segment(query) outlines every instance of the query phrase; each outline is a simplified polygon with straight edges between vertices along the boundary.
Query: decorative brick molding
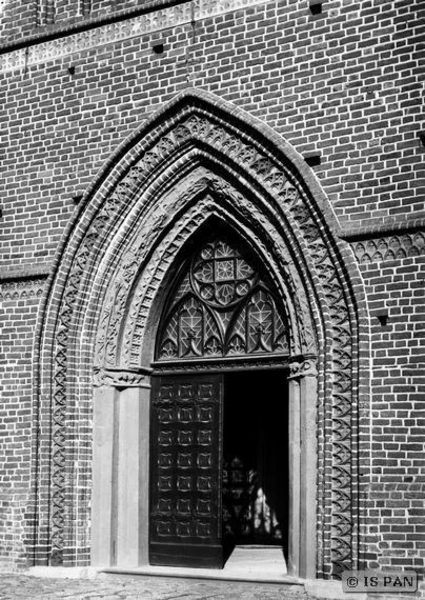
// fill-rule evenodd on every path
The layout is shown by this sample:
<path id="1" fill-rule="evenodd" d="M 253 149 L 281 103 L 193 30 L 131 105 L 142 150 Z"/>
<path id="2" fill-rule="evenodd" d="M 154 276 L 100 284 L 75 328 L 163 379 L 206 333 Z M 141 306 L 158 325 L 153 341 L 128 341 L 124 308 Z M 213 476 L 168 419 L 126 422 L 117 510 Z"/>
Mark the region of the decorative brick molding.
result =
<path id="1" fill-rule="evenodd" d="M 351 243 L 357 259 L 361 264 L 404 259 L 411 257 L 421 256 L 425 254 L 425 220 L 421 219 L 416 219 L 405 221 L 387 219 L 384 223 L 380 222 L 376 225 L 371 225 L 360 231 L 356 229 L 352 231 L 346 231 L 340 236 Z"/>
<path id="2" fill-rule="evenodd" d="M 17 300 L 34 297 L 41 297 L 45 287 L 45 279 L 37 278 L 32 279 L 25 279 L 17 281 L 0 281 L 0 301 Z"/>
<path id="3" fill-rule="evenodd" d="M 396 260 L 412 257 L 420 256 L 425 254 L 425 232 L 417 232 L 391 235 L 391 236 L 355 242 L 353 245 L 355 254 L 357 259 L 360 263 L 366 263 Z"/>
<path id="4" fill-rule="evenodd" d="M 323 504 L 318 514 L 319 573 L 330 576 L 357 565 L 357 418 L 358 312 L 362 308 L 353 303 L 352 283 L 359 284 L 357 268 L 348 250 L 337 241 L 338 227 L 328 202 L 304 160 L 278 136 L 241 111 L 204 92 L 187 91 L 157 113 L 118 150 L 81 201 L 63 247 L 59 250 L 57 266 L 40 329 L 41 351 L 40 376 L 44 395 L 38 407 L 42 418 L 41 433 L 51 427 L 53 437 L 41 436 L 42 453 L 51 460 L 39 465 L 43 481 L 50 484 L 38 490 L 39 537 L 51 540 L 51 560 L 73 565 L 72 549 L 75 545 L 75 531 L 66 528 L 64 516 L 68 506 L 65 500 L 72 491 L 65 483 L 71 480 L 68 431 L 82 406 L 89 413 L 93 365 L 97 366 L 95 383 L 116 382 L 116 373 L 123 368 L 136 379 L 135 366 L 150 365 L 146 347 L 151 343 L 162 295 L 176 256 L 207 219 L 220 219 L 236 229 L 264 260 L 287 305 L 291 323 L 291 355 L 318 354 L 319 414 L 319 447 L 322 468 L 318 475 L 318 496 Z M 306 363 L 295 367 L 295 377 L 305 374 Z M 90 518 L 87 506 L 80 515 L 81 520 Z M 50 523 L 43 515 L 50 510 Z M 34 553 L 43 553 L 41 545 Z M 53 366 L 49 361 L 53 351 Z"/>
<path id="5" fill-rule="evenodd" d="M 190 2 L 159 8 L 153 12 L 149 12 L 124 20 L 117 20 L 75 33 L 70 32 L 68 36 L 46 41 L 41 40 L 26 47 L 13 50 L 0 54 L 0 72 L 7 72 L 58 59 L 89 49 L 122 41 L 157 31 L 205 19 L 217 15 L 265 3 L 258 0 L 195 0 L 195 2 Z M 41 18 L 51 20 L 55 11 L 52 5 L 48 3 L 46 15 Z"/>
<path id="6" fill-rule="evenodd" d="M 46 286 L 46 279 L 49 274 L 49 270 L 48 266 L 33 265 L 17 269 L 2 269 L 0 272 L 0 301 L 16 300 L 34 297 L 41 297 Z"/>

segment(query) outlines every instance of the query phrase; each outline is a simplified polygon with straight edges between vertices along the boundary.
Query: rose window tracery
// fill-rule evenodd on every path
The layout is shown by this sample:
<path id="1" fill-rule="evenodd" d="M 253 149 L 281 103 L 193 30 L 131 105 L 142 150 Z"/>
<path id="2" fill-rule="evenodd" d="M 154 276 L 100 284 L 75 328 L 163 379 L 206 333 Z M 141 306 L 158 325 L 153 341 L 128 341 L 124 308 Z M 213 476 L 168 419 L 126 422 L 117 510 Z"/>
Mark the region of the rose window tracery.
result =
<path id="1" fill-rule="evenodd" d="M 193 288 L 206 303 L 216 308 L 231 307 L 247 295 L 257 280 L 257 273 L 253 268 L 239 253 L 226 242 L 220 241 L 205 245 L 195 259 L 191 273 L 191 277 Z"/>
<path id="2" fill-rule="evenodd" d="M 160 333 L 157 355 L 157 360 L 185 360 L 189 359 L 229 357 L 275 353 L 288 354 L 288 329 L 286 316 L 283 307 L 261 273 L 254 259 L 238 245 L 221 239 L 205 243 L 188 263 L 186 270 L 174 290 L 163 320 L 165 324 Z"/>

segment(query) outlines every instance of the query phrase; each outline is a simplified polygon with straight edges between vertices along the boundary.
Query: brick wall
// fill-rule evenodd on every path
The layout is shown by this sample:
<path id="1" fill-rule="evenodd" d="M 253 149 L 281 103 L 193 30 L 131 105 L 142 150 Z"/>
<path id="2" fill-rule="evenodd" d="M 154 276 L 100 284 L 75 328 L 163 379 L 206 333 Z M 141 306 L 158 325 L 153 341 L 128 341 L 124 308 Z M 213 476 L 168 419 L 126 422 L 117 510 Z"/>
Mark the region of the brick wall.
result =
<path id="1" fill-rule="evenodd" d="M 8 130 L 2 128 L 2 143 L 8 148 L 2 184 L 5 234 L 13 238 L 1 250 L 10 262 L 16 251 L 10 246 L 18 244 L 14 219 L 19 208 L 19 226 L 26 228 L 25 261 L 39 261 L 42 253 L 50 259 L 73 207 L 72 194 L 85 188 L 112 151 L 146 116 L 187 85 L 207 89 L 234 103 L 273 127 L 302 153 L 320 152 L 322 165 L 315 167 L 343 225 L 362 227 L 371 221 L 382 222 L 387 218 L 423 217 L 423 182 L 419 172 L 425 151 L 417 134 L 421 129 L 421 81 L 419 63 L 419 21 L 414 4 L 396 1 L 390 11 L 384 2 L 354 4 L 328 1 L 323 15 L 311 16 L 305 2 L 278 4 L 271 2 L 163 31 L 159 31 L 84 52 L 1 74 L 4 97 L 3 123 L 11 124 Z M 162 41 L 165 53 L 156 55 L 151 47 Z M 63 41 L 50 42 L 57 53 Z"/>
<path id="2" fill-rule="evenodd" d="M 2 568 L 9 568 L 26 565 L 26 550 L 24 546 L 24 540 L 28 534 L 26 522 L 30 488 L 30 476 L 33 426 L 35 422 L 32 400 L 32 376 L 34 335 L 37 311 L 44 286 L 44 279 L 35 278 L 30 280 L 4 281 L 0 283 L 0 311 L 2 327 L 1 359 L 2 369 L 1 379 L 2 385 L 1 401 L 2 411 L 0 426 L 1 479 L 0 486 L 0 531 Z"/>
<path id="3" fill-rule="evenodd" d="M 29 1 L 24 2 L 19 0 L 0 0 L 0 46 L 15 39 L 20 39 L 23 34 L 29 34 L 35 26 L 36 16 L 36 12 L 34 3 Z"/>
<path id="4" fill-rule="evenodd" d="M 371 566 L 409 567 L 422 568 L 425 555 L 424 532 L 424 520 L 425 460 L 424 452 L 425 366 L 424 345 L 425 301 L 425 259 L 410 259 L 376 262 L 362 265 L 362 271 L 366 284 L 372 319 L 372 400 L 369 425 L 372 437 L 370 467 L 370 480 L 366 491 L 368 508 L 366 521 L 369 528 L 369 542 L 368 557 Z"/>
<path id="5" fill-rule="evenodd" d="M 18 40 L 24 35 L 49 34 L 51 40 L 22 49 L 9 45 L 0 57 L 0 146 L 4 149 L 0 196 L 3 210 L 1 260 L 7 286 L 20 286 L 29 267 L 48 273 L 58 243 L 82 193 L 118 145 L 157 108 L 187 86 L 205 89 L 235 104 L 272 127 L 305 156 L 320 156 L 320 164 L 313 166 L 352 245 L 375 241 L 377 250 L 380 238 L 400 249 L 409 245 L 403 237 L 425 217 L 423 163 L 425 150 L 418 135 L 423 129 L 423 55 L 419 4 L 406 0 L 325 1 L 322 14 L 312 15 L 306 0 L 290 0 L 255 4 L 232 10 L 204 2 L 193 14 L 185 3 L 165 10 L 156 21 L 154 13 L 134 15 L 132 31 L 120 22 L 82 32 L 68 2 L 57 0 L 56 25 L 75 27 L 66 38 L 55 36 L 55 28 L 35 28 L 34 3 L 5 2 L 1 16 L 3 42 Z M 361 427 L 365 489 L 364 558 L 371 564 L 422 565 L 420 533 L 423 491 L 421 478 L 420 387 L 423 364 L 423 275 L 417 274 L 424 247 L 419 236 L 413 253 L 408 247 L 403 258 L 387 260 L 384 253 L 361 266 L 371 311 L 372 406 L 362 413 Z M 8 298 L 4 307 L 7 318 L 5 400 L 7 418 L 4 422 L 4 483 L 0 503 L 6 517 L 0 547 L 5 561 L 22 556 L 22 525 L 14 514 L 28 490 L 30 439 L 30 385 L 33 344 L 32 325 L 38 301 L 25 290 L 34 284 L 27 281 L 19 298 Z M 99 2 L 92 0 L 90 18 L 110 15 L 110 11 L 137 7 L 135 2 Z M 388 325 L 381 325 L 376 314 L 388 306 Z M 374 434 L 370 453 L 369 433 Z"/>

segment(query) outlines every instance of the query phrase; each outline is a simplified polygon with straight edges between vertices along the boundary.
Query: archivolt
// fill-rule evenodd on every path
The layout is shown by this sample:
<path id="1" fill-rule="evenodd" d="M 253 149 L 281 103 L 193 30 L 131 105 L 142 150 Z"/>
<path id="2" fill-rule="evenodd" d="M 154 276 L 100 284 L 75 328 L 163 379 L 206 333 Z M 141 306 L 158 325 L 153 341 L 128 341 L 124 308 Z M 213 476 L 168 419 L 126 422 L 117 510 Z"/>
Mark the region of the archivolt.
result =
<path id="1" fill-rule="evenodd" d="M 292 320 L 292 354 L 319 353 L 319 449 L 323 467 L 319 472 L 319 493 L 323 503 L 318 515 L 321 555 L 318 573 L 337 573 L 356 564 L 356 469 L 355 433 L 357 400 L 353 392 L 357 347 L 357 320 L 347 268 L 355 269 L 351 256 L 344 255 L 336 240 L 337 222 L 319 185 L 299 155 L 276 134 L 232 106 L 204 92 L 185 91 L 145 124 L 116 152 L 87 193 L 61 247 L 40 330 L 42 388 L 46 392 L 38 414 L 42 424 L 40 438 L 41 454 L 53 458 L 49 489 L 39 488 L 38 509 L 41 518 L 51 510 L 52 517 L 39 536 L 50 538 L 54 557 L 61 561 L 65 547 L 75 548 L 77 533 L 64 522 L 65 494 L 73 495 L 73 486 L 79 475 L 78 461 L 68 460 L 80 450 L 68 440 L 67 430 L 89 425 L 92 366 L 133 366 L 150 363 L 153 351 L 145 341 L 158 312 L 155 306 L 169 277 L 170 268 L 176 256 L 200 225 L 213 216 L 233 226 L 257 251 L 282 294 Z M 89 507 L 80 507 L 79 518 L 85 531 L 89 520 Z M 43 481 L 49 479 L 47 462 L 39 464 Z M 90 482 L 80 474 L 84 486 L 89 490 Z M 43 435 L 52 425 L 52 438 Z M 53 353 L 53 372 L 49 360 Z"/>
<path id="2" fill-rule="evenodd" d="M 164 289 L 167 273 L 179 252 L 200 226 L 213 217 L 230 225 L 244 237 L 263 259 L 281 292 L 293 325 L 291 338 L 293 355 L 314 353 L 316 349 L 315 328 L 312 323 L 306 294 L 296 294 L 303 287 L 298 270 L 294 267 L 288 248 L 282 243 L 279 231 L 269 223 L 261 223 L 261 214 L 255 204 L 217 176 L 212 176 L 203 168 L 198 168 L 180 183 L 184 190 L 179 192 L 174 188 L 162 197 L 132 236 L 134 243 L 122 262 L 105 299 L 98 329 L 96 359 L 99 366 L 137 366 L 149 363 L 152 358 L 152 348 L 143 341 L 147 338 L 152 341 L 153 335 L 145 335 L 148 318 L 154 322 L 159 310 L 158 290 Z M 310 285 L 311 296 L 314 297 L 313 289 Z"/>

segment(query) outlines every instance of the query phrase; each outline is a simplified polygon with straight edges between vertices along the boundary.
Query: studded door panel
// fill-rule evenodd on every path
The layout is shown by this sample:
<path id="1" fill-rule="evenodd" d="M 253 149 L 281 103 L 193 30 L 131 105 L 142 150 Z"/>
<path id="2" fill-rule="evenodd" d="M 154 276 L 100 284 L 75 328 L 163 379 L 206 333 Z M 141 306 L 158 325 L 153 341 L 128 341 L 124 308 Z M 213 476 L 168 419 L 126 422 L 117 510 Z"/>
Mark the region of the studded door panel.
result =
<path id="1" fill-rule="evenodd" d="M 165 565 L 222 568 L 221 479 L 222 415 L 222 377 L 217 375 L 173 376 L 154 377 L 151 425 L 151 442 L 150 563 Z"/>

